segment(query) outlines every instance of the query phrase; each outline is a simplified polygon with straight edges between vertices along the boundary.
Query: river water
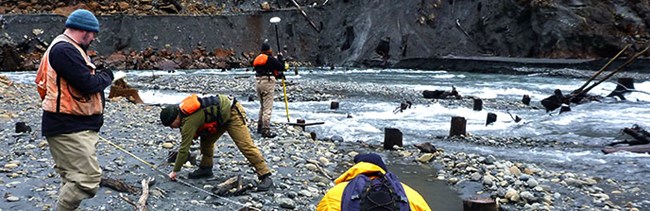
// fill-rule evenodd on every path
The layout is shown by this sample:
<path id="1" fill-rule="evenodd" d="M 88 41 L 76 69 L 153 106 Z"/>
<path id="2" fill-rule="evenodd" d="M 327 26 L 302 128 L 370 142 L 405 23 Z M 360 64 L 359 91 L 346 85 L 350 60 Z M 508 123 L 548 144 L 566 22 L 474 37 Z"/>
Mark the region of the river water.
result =
<path id="1" fill-rule="evenodd" d="M 534 163 L 558 170 L 568 169 L 594 176 L 643 183 L 650 172 L 650 155 L 622 152 L 606 155 L 600 151 L 604 145 L 623 138 L 621 129 L 637 124 L 646 129 L 650 129 L 650 95 L 639 92 L 634 92 L 626 96 L 628 100 L 622 101 L 612 98 L 606 98 L 601 101 L 571 106 L 572 112 L 560 114 L 556 111 L 547 113 L 538 101 L 552 94 L 555 88 L 567 93 L 581 86 L 585 80 L 567 77 L 552 77 L 538 74 L 524 75 L 483 74 L 453 72 L 386 69 L 337 69 L 333 70 L 301 69 L 299 76 L 289 75 L 286 80 L 298 83 L 311 80 L 336 83 L 352 83 L 364 86 L 387 85 L 420 92 L 424 90 L 450 90 L 453 84 L 461 95 L 478 97 L 482 99 L 497 99 L 507 102 L 520 102 L 523 94 L 532 97 L 531 106 L 541 109 L 522 109 L 508 110 L 486 107 L 481 111 L 473 111 L 471 107 L 450 107 L 439 101 L 423 101 L 402 112 L 394 113 L 394 109 L 405 100 L 411 100 L 358 95 L 336 100 L 340 102 L 340 109 L 330 110 L 330 101 L 289 102 L 290 119 L 294 122 L 298 117 L 309 122 L 323 122 L 325 124 L 307 127 L 308 131 L 316 132 L 321 137 L 341 136 L 345 141 L 356 141 L 378 143 L 383 142 L 383 131 L 385 127 L 397 128 L 402 131 L 405 145 L 432 141 L 433 137 L 448 136 L 451 116 L 464 116 L 467 120 L 467 131 L 473 135 L 501 137 L 528 137 L 538 140 L 554 140 L 572 147 L 533 147 L 525 146 L 495 147 L 466 143 L 435 141 L 433 145 L 449 150 L 493 156 L 504 159 Z M 200 70 L 202 71 L 168 73 L 161 71 L 129 71 L 129 77 L 147 76 L 152 74 L 165 75 L 211 74 L 215 77 L 249 76 L 253 74 L 243 70 L 223 72 L 216 70 Z M 140 94 L 146 104 L 178 103 L 187 94 L 156 90 L 141 90 Z M 3 73 L 19 83 L 32 83 L 34 72 Z M 590 94 L 605 96 L 615 89 L 616 83 L 606 82 L 591 90 Z M 285 103 L 275 101 L 272 120 L 277 121 L 286 121 Z M 250 117 L 257 118 L 260 101 L 249 102 L 241 100 Z M 650 81 L 635 81 L 636 90 L 650 92 Z M 486 127 L 485 122 L 488 111 L 497 114 L 499 120 Z M 521 116 L 522 122 L 514 122 L 509 114 Z"/>

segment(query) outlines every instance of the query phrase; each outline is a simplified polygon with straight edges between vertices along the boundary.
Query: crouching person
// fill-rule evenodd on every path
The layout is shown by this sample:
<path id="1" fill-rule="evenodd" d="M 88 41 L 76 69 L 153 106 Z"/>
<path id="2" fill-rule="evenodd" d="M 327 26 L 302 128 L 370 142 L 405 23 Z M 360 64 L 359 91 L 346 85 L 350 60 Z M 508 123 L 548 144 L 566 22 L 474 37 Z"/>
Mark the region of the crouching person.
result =
<path id="1" fill-rule="evenodd" d="M 214 145 L 217 140 L 226 132 L 230 135 L 239 150 L 254 167 L 260 181 L 257 188 L 258 191 L 267 191 L 273 187 L 273 183 L 270 177 L 271 172 L 260 151 L 253 142 L 246 124 L 246 114 L 243 106 L 234 99 L 224 95 L 220 95 L 200 98 L 195 95 L 191 95 L 184 100 L 179 104 L 166 106 L 160 113 L 160 118 L 163 125 L 173 128 L 180 128 L 181 135 L 182 139 L 180 148 L 178 152 L 173 170 L 168 175 L 172 180 L 176 180 L 177 173 L 181 170 L 183 164 L 187 161 L 192 140 L 200 138 L 200 149 L 202 156 L 198 169 L 187 176 L 191 179 L 213 177 L 212 169 L 213 165 Z"/>
<path id="2" fill-rule="evenodd" d="M 417 211 L 426 211 L 431 209 L 421 195 L 410 187 L 400 182 L 396 176 L 392 173 L 387 171 L 386 167 L 381 157 L 378 154 L 370 153 L 368 154 L 360 154 L 354 157 L 355 165 L 349 169 L 335 180 L 336 185 L 325 194 L 317 206 L 317 211 L 331 211 L 346 210 L 350 211 L 369 210 L 395 210 L 404 211 L 408 210 Z"/>

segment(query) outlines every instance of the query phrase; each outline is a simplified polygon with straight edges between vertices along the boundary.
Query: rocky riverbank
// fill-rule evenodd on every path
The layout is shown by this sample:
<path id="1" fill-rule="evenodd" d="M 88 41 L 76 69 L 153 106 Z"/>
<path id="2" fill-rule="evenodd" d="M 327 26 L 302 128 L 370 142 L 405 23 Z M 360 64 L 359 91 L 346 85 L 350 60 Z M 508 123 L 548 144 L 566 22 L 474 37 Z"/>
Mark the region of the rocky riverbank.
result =
<path id="1" fill-rule="evenodd" d="M 10 1 L 0 3 L 0 27 L 5 33 L 0 34 L 0 63 L 3 70 L 31 70 L 51 40 L 63 30 L 64 16 L 78 8 L 86 8 L 96 13 L 102 25 L 100 33 L 92 47 L 99 53 L 95 61 L 106 61 L 109 68 L 147 69 L 160 61 L 148 58 L 146 49 L 153 48 L 155 55 L 164 50 L 179 56 L 167 59 L 180 66 L 206 66 L 212 68 L 225 68 L 236 67 L 247 59 L 247 53 L 256 52 L 262 40 L 276 38 L 281 42 L 278 46 L 300 64 L 310 64 L 314 66 L 380 67 L 434 69 L 464 62 L 444 59 L 450 57 L 490 57 L 571 59 L 598 60 L 603 63 L 629 44 L 630 48 L 621 55 L 628 58 L 645 48 L 650 36 L 646 29 L 649 22 L 647 14 L 650 9 L 648 2 L 582 0 L 560 1 L 442 1 L 438 0 L 390 2 L 384 1 L 352 1 L 298 0 L 299 8 L 289 1 L 241 0 L 233 1 L 195 0 L 135 1 Z M 486 66 L 481 63 L 473 63 L 471 68 L 494 71 L 503 65 Z M 269 24 L 269 18 L 279 16 L 283 21 L 277 25 Z M 193 53 L 193 50 L 205 48 L 206 55 Z M 274 33 L 274 26 L 278 26 L 278 34 Z M 648 70 L 643 65 L 635 69 Z"/>
<path id="2" fill-rule="evenodd" d="M 153 176 L 157 182 L 152 187 L 148 204 L 151 209 L 168 210 L 184 210 L 191 206 L 193 210 L 231 210 L 247 206 L 263 210 L 313 210 L 325 191 L 333 185 L 331 178 L 335 178 L 350 165 L 353 155 L 363 152 L 377 152 L 383 156 L 388 164 L 423 165 L 435 167 L 437 173 L 429 176 L 430 181 L 439 180 L 445 181 L 464 199 L 476 196 L 492 197 L 506 210 L 643 210 L 649 208 L 648 188 L 643 184 L 584 174 L 572 169 L 556 170 L 551 166 L 439 148 L 434 153 L 425 153 L 410 145 L 394 150 L 385 150 L 379 145 L 327 138 L 313 140 L 299 129 L 275 122 L 275 130 L 280 136 L 268 140 L 254 134 L 254 140 L 271 166 L 276 187 L 274 191 L 261 193 L 246 189 L 242 195 L 219 198 L 166 179 L 151 168 L 105 142 L 98 144 L 98 156 L 105 176 L 123 181 L 137 187 L 142 179 Z M 4 202 L 0 204 L 1 210 L 49 210 L 56 199 L 60 178 L 52 168 L 53 164 L 46 141 L 39 134 L 41 112 L 33 85 L 15 84 L 12 88 L 0 83 L 0 149 L 0 183 L 4 188 Z M 178 145 L 179 135 L 177 131 L 161 127 L 158 121 L 159 106 L 153 105 L 134 105 L 121 97 L 107 101 L 105 123 L 100 136 L 119 145 L 165 172 L 172 168 L 165 161 L 169 152 Z M 135 86 L 186 92 L 226 93 L 247 97 L 252 90 L 252 79 L 229 76 L 209 76 L 173 77 L 163 75 L 153 79 L 149 76 L 130 79 Z M 367 87 L 345 83 L 324 83 L 297 80 L 290 88 L 293 100 L 325 100 L 358 96 L 373 97 L 418 96 L 422 94 L 389 86 Z M 215 156 L 215 177 L 208 180 L 184 180 L 208 192 L 218 184 L 233 176 L 241 176 L 247 187 L 253 187 L 255 178 L 252 169 L 236 148 L 228 136 L 224 136 L 217 144 Z M 506 150 L 514 145 L 534 148 L 551 146 L 560 149 L 579 147 L 569 142 L 558 140 L 538 140 L 522 137 L 499 138 L 491 137 L 469 136 L 465 137 L 434 137 L 420 142 L 437 143 L 467 143 Z M 96 197 L 83 203 L 83 210 L 126 210 L 132 207 L 121 199 L 117 191 L 102 186 Z M 16 122 L 24 122 L 32 128 L 32 133 L 13 133 Z M 493 104 L 522 109 L 532 108 L 494 99 Z M 470 99 L 446 100 L 449 106 L 466 106 Z M 196 167 L 188 166 L 180 174 L 182 179 Z M 132 201 L 140 197 L 135 194 L 126 194 Z M 255 120 L 251 119 L 251 132 L 256 127 Z M 417 104 L 428 104 L 429 100 L 418 100 Z M 408 184 L 409 178 L 403 180 Z"/>

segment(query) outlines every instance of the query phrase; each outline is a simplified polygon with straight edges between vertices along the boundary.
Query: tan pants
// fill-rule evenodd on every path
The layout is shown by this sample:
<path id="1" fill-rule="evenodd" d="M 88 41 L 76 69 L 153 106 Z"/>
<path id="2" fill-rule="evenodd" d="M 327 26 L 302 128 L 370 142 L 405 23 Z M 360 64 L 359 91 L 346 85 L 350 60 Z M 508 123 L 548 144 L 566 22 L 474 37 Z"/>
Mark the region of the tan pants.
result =
<path id="1" fill-rule="evenodd" d="M 78 208 L 82 200 L 94 197 L 98 190 L 101 179 L 102 171 L 98 162 L 96 154 L 96 148 L 99 137 L 97 132 L 88 130 L 75 133 L 59 135 L 47 138 L 52 156 L 55 162 L 55 171 L 61 176 L 62 184 L 58 198 L 57 207 L 57 211 L 72 210 Z"/>
<path id="2" fill-rule="evenodd" d="M 256 79 L 256 87 L 258 96 L 260 100 L 260 111 L 259 113 L 258 124 L 262 126 L 260 127 L 262 130 L 266 130 L 270 129 L 270 125 L 274 95 L 276 79 L 271 76 L 257 76 Z"/>
<path id="3" fill-rule="evenodd" d="M 231 117 L 224 127 L 218 128 L 216 134 L 204 136 L 201 137 L 200 146 L 202 157 L 199 167 L 213 167 L 214 146 L 215 142 L 227 131 L 240 151 L 254 167 L 258 176 L 261 176 L 271 172 L 270 170 L 257 146 L 254 144 L 247 126 L 246 125 L 246 114 L 243 106 L 239 103 L 235 103 L 234 107 L 231 111 Z"/>

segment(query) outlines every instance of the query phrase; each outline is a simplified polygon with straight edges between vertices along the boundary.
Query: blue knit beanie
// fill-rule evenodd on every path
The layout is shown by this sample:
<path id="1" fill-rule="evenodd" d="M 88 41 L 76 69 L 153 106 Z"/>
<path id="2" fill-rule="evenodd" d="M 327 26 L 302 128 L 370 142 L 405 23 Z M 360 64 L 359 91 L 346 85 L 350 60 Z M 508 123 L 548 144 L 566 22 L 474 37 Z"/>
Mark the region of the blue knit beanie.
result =
<path id="1" fill-rule="evenodd" d="M 99 22 L 93 13 L 87 10 L 83 9 L 77 9 L 69 15 L 65 23 L 65 27 L 77 29 L 96 33 L 99 32 Z"/>
<path id="2" fill-rule="evenodd" d="M 269 47 L 268 43 L 264 42 L 265 43 L 262 43 L 260 50 L 262 52 L 269 51 L 270 49 L 270 45 Z"/>
<path id="3" fill-rule="evenodd" d="M 387 169 L 385 163 L 384 164 L 383 160 L 380 155 L 373 153 L 369 153 L 365 154 L 359 154 L 354 157 L 354 163 L 365 162 L 371 163 L 376 165 L 380 167 L 384 170 L 387 171 Z"/>

